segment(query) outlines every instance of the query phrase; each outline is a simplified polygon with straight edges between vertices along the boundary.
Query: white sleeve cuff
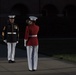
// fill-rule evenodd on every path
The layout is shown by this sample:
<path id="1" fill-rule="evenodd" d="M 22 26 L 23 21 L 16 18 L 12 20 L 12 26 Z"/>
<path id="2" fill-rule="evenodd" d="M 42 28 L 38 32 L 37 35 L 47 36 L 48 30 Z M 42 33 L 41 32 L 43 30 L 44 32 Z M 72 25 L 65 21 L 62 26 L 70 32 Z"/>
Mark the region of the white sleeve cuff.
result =
<path id="1" fill-rule="evenodd" d="M 26 41 L 28 41 L 24 39 L 24 46 L 26 46 Z"/>

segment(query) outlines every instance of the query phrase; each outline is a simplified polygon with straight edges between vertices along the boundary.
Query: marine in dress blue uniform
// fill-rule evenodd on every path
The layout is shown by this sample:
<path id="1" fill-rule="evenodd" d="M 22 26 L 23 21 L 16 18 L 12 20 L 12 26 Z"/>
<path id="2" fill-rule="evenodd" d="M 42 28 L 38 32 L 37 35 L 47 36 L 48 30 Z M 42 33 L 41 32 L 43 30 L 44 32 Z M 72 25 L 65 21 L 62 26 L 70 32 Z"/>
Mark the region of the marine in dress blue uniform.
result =
<path id="1" fill-rule="evenodd" d="M 9 63 L 14 63 L 15 61 L 15 52 L 16 44 L 18 43 L 19 39 L 19 29 L 18 25 L 14 23 L 15 18 L 14 20 L 15 16 L 15 15 L 11 15 L 7 16 L 9 17 L 9 24 L 5 26 L 4 27 L 2 32 L 3 40 L 6 44 L 7 42 L 7 50 L 8 50 L 7 54 L 7 58 Z"/>

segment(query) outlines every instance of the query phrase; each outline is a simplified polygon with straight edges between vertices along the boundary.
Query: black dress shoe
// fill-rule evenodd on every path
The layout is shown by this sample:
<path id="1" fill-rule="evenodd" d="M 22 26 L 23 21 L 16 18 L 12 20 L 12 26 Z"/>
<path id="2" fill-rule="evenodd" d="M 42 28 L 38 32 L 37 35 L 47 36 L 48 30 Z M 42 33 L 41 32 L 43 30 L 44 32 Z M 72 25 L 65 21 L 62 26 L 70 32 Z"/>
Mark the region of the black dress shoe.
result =
<path id="1" fill-rule="evenodd" d="M 28 70 L 31 71 L 32 73 L 32 70 Z"/>
<path id="2" fill-rule="evenodd" d="M 34 70 L 28 70 L 32 72 L 35 71 L 37 71 L 33 69 Z"/>
<path id="3" fill-rule="evenodd" d="M 11 63 L 15 63 L 15 61 L 11 61 Z"/>
<path id="4" fill-rule="evenodd" d="M 32 71 L 36 71 L 34 68 Z"/>
<path id="5" fill-rule="evenodd" d="M 13 61 L 9 60 L 8 59 L 8 63 L 11 63 Z"/>

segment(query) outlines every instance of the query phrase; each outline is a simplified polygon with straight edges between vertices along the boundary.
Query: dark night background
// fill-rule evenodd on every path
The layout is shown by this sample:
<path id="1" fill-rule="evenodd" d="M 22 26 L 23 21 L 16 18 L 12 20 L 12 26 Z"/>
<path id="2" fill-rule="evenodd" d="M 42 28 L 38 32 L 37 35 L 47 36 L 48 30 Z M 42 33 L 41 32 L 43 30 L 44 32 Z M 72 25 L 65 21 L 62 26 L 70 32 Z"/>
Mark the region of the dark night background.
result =
<path id="1" fill-rule="evenodd" d="M 24 37 L 24 35 L 26 24 L 25 22 L 29 15 L 33 15 L 38 17 L 38 19 L 36 23 L 37 24 L 40 26 L 40 31 L 38 37 L 39 37 L 40 45 L 40 52 L 49 54 L 54 53 L 59 53 L 57 52 L 64 53 L 76 53 L 76 46 L 75 48 L 76 44 L 75 45 L 76 41 L 76 0 L 6 0 L 8 1 L 4 0 L 0 0 L 0 32 L 2 32 L 3 25 L 6 25 L 7 23 L 8 15 L 10 14 L 14 14 L 16 15 L 15 24 L 16 22 L 19 26 L 20 30 L 20 39 L 23 39 Z M 0 36 L 2 40 L 2 36 L 0 34 Z"/>

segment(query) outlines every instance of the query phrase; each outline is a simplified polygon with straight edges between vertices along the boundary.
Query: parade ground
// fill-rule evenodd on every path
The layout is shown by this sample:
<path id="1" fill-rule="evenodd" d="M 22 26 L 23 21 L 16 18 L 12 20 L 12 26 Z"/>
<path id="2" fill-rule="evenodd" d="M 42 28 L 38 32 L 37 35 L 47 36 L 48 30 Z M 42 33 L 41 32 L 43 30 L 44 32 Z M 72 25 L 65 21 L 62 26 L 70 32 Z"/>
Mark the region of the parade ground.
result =
<path id="1" fill-rule="evenodd" d="M 27 61 L 26 54 L 25 50 L 22 50 L 17 48 L 16 51 L 16 55 L 15 59 L 16 63 L 8 63 L 6 55 L 7 50 L 6 52 L 6 46 L 5 45 L 1 45 L 0 43 L 0 75 L 76 75 L 76 63 L 69 62 L 62 60 L 60 60 L 56 58 L 51 57 L 41 54 L 39 54 L 38 68 L 37 71 L 32 71 L 31 73 L 28 69 Z"/>

